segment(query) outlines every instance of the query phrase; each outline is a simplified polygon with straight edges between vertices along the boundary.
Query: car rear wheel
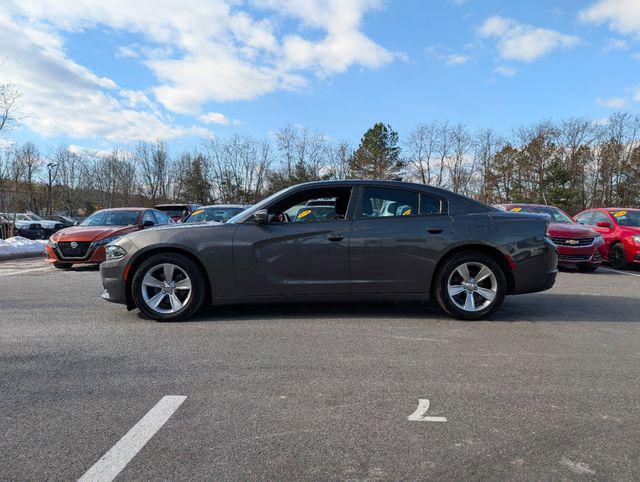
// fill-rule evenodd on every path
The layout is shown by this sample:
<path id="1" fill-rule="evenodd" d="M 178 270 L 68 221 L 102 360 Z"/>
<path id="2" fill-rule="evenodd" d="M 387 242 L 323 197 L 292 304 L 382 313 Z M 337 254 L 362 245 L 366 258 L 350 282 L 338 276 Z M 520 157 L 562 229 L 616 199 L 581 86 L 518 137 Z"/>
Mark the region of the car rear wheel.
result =
<path id="1" fill-rule="evenodd" d="M 53 265 L 55 268 L 60 269 L 70 269 L 73 265 L 72 263 L 68 263 L 54 262 Z"/>
<path id="2" fill-rule="evenodd" d="M 458 253 L 447 261 L 439 271 L 436 280 L 436 299 L 440 307 L 450 315 L 456 318 L 466 320 L 477 320 L 485 318 L 492 314 L 499 308 L 503 301 L 506 293 L 506 281 L 504 273 L 494 259 L 487 255 L 477 252 Z"/>
<path id="3" fill-rule="evenodd" d="M 177 253 L 153 255 L 141 264 L 134 274 L 132 285 L 132 293 L 136 305 L 146 316 L 159 321 L 180 321 L 189 317 L 201 307 L 206 295 L 206 286 L 203 275 L 197 265 L 187 257 Z"/>
<path id="4" fill-rule="evenodd" d="M 610 250 L 609 257 L 609 262 L 610 266 L 616 269 L 622 269 L 626 267 L 626 256 L 624 248 L 621 243 L 617 243 L 612 246 Z"/>

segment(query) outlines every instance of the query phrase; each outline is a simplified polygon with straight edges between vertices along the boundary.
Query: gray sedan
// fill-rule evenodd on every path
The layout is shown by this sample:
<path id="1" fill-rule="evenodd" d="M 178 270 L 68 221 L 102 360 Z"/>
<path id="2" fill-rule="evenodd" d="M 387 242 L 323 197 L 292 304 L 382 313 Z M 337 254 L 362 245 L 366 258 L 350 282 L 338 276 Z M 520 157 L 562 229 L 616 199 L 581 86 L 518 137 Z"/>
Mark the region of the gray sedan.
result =
<path id="1" fill-rule="evenodd" d="M 554 246 L 546 236 L 547 219 L 536 215 L 506 213 L 463 196 L 429 186 L 391 181 L 330 181 L 308 183 L 287 188 L 233 217 L 226 223 L 183 224 L 145 230 L 124 236 L 107 247 L 107 259 L 100 267 L 105 299 L 139 309 L 147 316 L 160 321 L 177 321 L 189 317 L 205 303 L 215 305 L 244 303 L 359 300 L 436 300 L 443 310 L 456 318 L 474 320 L 490 316 L 502 303 L 505 295 L 546 290 L 554 284 L 557 271 L 557 257 Z"/>

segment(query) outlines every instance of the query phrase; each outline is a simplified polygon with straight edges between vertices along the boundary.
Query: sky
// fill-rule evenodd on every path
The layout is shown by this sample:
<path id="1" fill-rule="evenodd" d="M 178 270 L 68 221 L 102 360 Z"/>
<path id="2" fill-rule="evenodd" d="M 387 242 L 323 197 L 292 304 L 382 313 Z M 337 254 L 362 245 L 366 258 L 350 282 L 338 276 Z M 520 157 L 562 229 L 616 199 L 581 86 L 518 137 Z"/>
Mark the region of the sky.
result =
<path id="1" fill-rule="evenodd" d="M 4 136 L 12 142 L 33 141 L 44 149 L 64 143 L 78 149 L 105 150 L 163 138 L 172 150 L 189 150 L 198 145 L 202 136 L 222 136 L 236 133 L 265 137 L 287 124 L 305 126 L 334 139 L 357 143 L 364 131 L 376 122 L 387 122 L 403 136 L 418 123 L 446 119 L 473 129 L 491 127 L 504 134 L 521 125 L 576 116 L 601 120 L 618 109 L 640 114 L 640 0 L 179 0 L 0 0 L 0 83 L 12 83 L 23 94 L 19 102 L 20 124 Z"/>

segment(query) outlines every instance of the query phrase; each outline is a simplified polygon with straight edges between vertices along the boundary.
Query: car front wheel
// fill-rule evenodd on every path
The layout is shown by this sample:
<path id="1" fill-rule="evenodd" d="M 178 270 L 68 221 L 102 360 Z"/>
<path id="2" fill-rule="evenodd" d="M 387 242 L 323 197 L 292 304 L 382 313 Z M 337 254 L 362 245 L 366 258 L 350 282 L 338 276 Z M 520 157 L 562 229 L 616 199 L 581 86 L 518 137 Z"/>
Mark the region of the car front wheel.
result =
<path id="1" fill-rule="evenodd" d="M 506 293 L 506 281 L 504 273 L 500 267 L 490 256 L 476 252 L 469 252 L 455 255 L 445 263 L 438 273 L 436 281 L 436 299 L 440 307 L 451 316 L 464 320 L 477 320 L 485 318 L 492 314 L 499 308 L 503 301 Z"/>
<path id="2" fill-rule="evenodd" d="M 621 243 L 617 243 L 612 246 L 610 250 L 609 257 L 609 262 L 610 266 L 616 269 L 622 269 L 626 267 L 626 256 L 624 248 Z"/>
<path id="3" fill-rule="evenodd" d="M 132 283 L 132 293 L 136 306 L 147 316 L 158 321 L 180 321 L 189 317 L 201 307 L 206 295 L 206 286 L 203 275 L 197 265 L 190 259 L 183 255 L 170 253 L 155 255 L 144 261 L 135 272 Z"/>

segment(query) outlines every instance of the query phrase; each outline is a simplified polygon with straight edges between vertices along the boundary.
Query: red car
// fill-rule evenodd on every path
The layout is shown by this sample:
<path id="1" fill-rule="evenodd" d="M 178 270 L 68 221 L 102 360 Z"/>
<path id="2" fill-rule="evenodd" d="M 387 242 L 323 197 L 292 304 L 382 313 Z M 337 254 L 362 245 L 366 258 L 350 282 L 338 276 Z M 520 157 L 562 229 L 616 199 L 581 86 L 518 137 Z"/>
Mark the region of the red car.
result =
<path id="1" fill-rule="evenodd" d="M 574 219 L 581 224 L 586 225 L 600 233 L 603 237 L 605 242 L 601 249 L 601 253 L 604 259 L 614 268 L 621 269 L 633 264 L 640 265 L 640 209 L 626 208 L 595 208 L 578 213 Z"/>
<path id="2" fill-rule="evenodd" d="M 60 230 L 51 236 L 46 247 L 46 252 L 49 262 L 53 263 L 54 267 L 61 269 L 69 268 L 74 264 L 99 264 L 105 260 L 105 246 L 110 242 L 126 234 L 151 226 L 174 223 L 168 215 L 155 209 L 139 208 L 117 208 L 97 211 L 86 219 L 79 225 Z"/>
<path id="3" fill-rule="evenodd" d="M 537 214 L 544 214 L 550 216 L 550 221 L 546 235 L 555 243 L 558 256 L 558 265 L 562 267 L 574 267 L 581 271 L 595 271 L 602 262 L 602 257 L 600 249 L 604 244 L 603 237 L 593 230 L 574 222 L 569 215 L 557 207 L 544 205 L 526 204 L 503 204 L 495 207 L 512 212 L 523 212 Z"/>

